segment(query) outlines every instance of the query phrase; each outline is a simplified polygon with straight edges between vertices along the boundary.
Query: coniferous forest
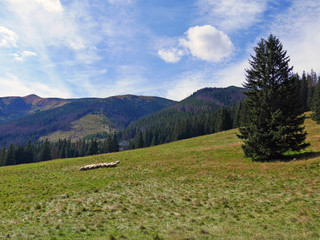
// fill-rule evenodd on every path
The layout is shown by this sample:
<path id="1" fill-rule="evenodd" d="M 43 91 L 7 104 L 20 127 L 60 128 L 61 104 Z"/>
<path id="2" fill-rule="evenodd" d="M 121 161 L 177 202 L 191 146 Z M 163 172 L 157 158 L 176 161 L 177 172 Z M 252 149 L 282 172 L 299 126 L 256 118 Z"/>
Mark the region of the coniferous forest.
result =
<path id="1" fill-rule="evenodd" d="M 43 142 L 33 143 L 32 144 L 30 140 L 26 145 L 21 145 L 15 146 L 11 143 L 7 149 L 4 145 L 0 152 L 0 166 L 12 165 L 35 162 L 44 161 L 55 159 L 80 157 L 93 155 L 114 152 L 119 152 L 119 147 L 118 138 L 116 133 L 113 134 L 109 135 L 106 139 L 100 140 L 95 139 L 87 140 L 79 140 L 75 142 L 71 142 L 71 140 L 60 140 L 55 143 L 51 143 L 47 140 Z"/>
<path id="2" fill-rule="evenodd" d="M 216 110 L 211 112 L 199 112 L 195 114 L 184 109 L 176 109 L 164 110 L 151 116 L 139 120 L 128 126 L 125 130 L 119 133 L 123 139 L 128 139 L 130 143 L 129 146 L 130 149 L 152 146 L 207 134 L 210 134 L 235 128 L 241 127 L 246 120 L 248 107 L 245 99 L 239 103 L 235 103 L 228 107 L 223 106 Z M 310 73 L 303 72 L 302 77 L 295 73 L 293 76 L 296 87 L 296 94 L 298 101 L 298 112 L 302 114 L 307 111 L 314 110 L 320 98 L 315 92 L 317 86 L 319 81 L 315 72 L 312 69 Z M 313 118 L 316 118 L 315 113 Z"/>
<path id="3" fill-rule="evenodd" d="M 98 134 L 90 136 L 90 140 L 86 139 L 78 140 L 74 142 L 64 139 L 52 143 L 48 141 L 38 142 L 33 139 L 29 139 L 26 144 L 15 145 L 7 142 L 2 148 L 0 152 L 0 166 L 35 162 L 61 158 L 71 158 L 120 151 L 118 149 L 125 150 L 147 147 L 203 135 L 210 134 L 235 128 L 241 127 L 246 120 L 248 107 L 245 98 L 233 93 L 237 98 L 227 98 L 222 91 L 218 98 L 224 103 L 218 105 L 213 103 L 205 106 L 199 103 L 196 99 L 191 97 L 173 106 L 137 120 L 132 123 L 124 129 L 113 134 Z M 319 122 L 320 116 L 319 102 L 320 96 L 319 78 L 312 69 L 310 73 L 305 72 L 300 76 L 298 73 L 293 75 L 296 87 L 296 94 L 299 104 L 299 112 L 302 114 L 307 111 L 314 110 L 312 118 Z M 228 94 L 232 91 L 234 87 L 230 87 Z M 198 91 L 208 91 L 208 89 L 203 89 Z"/>

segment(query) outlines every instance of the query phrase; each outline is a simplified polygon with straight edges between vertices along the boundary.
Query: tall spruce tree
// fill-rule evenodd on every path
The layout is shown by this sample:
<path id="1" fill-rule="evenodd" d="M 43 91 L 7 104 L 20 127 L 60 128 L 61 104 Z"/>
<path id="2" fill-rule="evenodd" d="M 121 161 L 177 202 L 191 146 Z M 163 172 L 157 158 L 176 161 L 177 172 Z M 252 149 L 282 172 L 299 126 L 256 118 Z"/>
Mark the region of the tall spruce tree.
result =
<path id="1" fill-rule="evenodd" d="M 267 40 L 262 39 L 254 49 L 255 54 L 249 62 L 251 66 L 246 72 L 246 81 L 244 84 L 248 107 L 247 116 L 243 126 L 240 130 L 239 137 L 244 140 L 243 148 L 245 155 L 255 160 L 275 159 L 283 156 L 286 151 L 299 151 L 309 146 L 305 141 L 307 133 L 304 130 L 304 124 L 305 115 L 299 115 L 299 104 L 297 94 L 295 81 L 292 75 L 292 67 L 289 67 L 290 60 L 279 39 L 272 35 L 270 35 Z"/>

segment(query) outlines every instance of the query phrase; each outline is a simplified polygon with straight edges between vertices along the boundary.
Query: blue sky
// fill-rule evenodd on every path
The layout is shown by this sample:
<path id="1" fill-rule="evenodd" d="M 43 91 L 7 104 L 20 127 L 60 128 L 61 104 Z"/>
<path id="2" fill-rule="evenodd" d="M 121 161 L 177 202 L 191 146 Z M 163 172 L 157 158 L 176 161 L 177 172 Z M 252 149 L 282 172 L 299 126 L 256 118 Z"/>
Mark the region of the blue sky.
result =
<path id="1" fill-rule="evenodd" d="M 320 70 L 320 2 L 315 0 L 149 0 L 0 0 L 0 96 L 24 96 L 32 93 L 44 97 L 78 98 L 83 97 L 106 97 L 123 94 L 132 94 L 164 97 L 180 101 L 202 87 L 224 87 L 232 85 L 240 86 L 245 79 L 244 69 L 248 67 L 248 60 L 253 52 L 253 48 L 261 38 L 266 38 L 271 33 L 275 34 L 282 42 L 290 57 L 295 72 L 309 71 L 313 69 L 318 74 Z"/>

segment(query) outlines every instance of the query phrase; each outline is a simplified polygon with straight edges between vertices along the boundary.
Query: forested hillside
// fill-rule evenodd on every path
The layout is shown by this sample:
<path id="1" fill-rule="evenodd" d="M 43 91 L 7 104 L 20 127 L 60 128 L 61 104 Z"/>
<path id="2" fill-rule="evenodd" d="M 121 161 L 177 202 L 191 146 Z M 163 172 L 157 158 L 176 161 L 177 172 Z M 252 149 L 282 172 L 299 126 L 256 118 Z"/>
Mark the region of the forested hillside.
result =
<path id="1" fill-rule="evenodd" d="M 128 95 L 124 96 L 120 96 L 103 99 L 78 99 L 62 106 L 28 115 L 6 124 L 0 126 L 0 146 L 7 145 L 11 143 L 15 145 L 19 144 L 23 144 L 29 141 L 34 142 L 38 141 L 40 137 L 45 136 L 59 130 L 68 130 L 72 122 L 81 118 L 89 114 L 98 114 L 103 115 L 106 119 L 110 129 L 117 130 L 124 128 L 131 122 L 138 119 L 143 116 L 150 114 L 172 105 L 176 102 L 167 99 L 155 97 L 145 97 L 139 96 Z"/>
<path id="2" fill-rule="evenodd" d="M 4 97 L 0 98 L 0 124 L 3 124 L 19 118 L 37 112 L 52 109 L 77 100 L 53 98 L 42 98 L 36 95 L 29 95 L 24 97 Z"/>
<path id="3" fill-rule="evenodd" d="M 129 148 L 138 148 L 151 146 L 202 135 L 223 131 L 241 126 L 247 115 L 247 108 L 246 101 L 242 101 L 245 97 L 243 93 L 244 89 L 232 86 L 227 88 L 206 88 L 199 90 L 189 97 L 173 106 L 163 110 L 150 116 L 145 117 L 130 124 L 120 135 L 124 139 L 130 142 Z M 301 114 L 307 111 L 312 110 L 315 103 L 314 94 L 316 87 L 319 82 L 317 74 L 312 69 L 310 73 L 303 72 L 302 77 L 297 74 L 292 75 L 295 80 L 296 96 L 299 100 L 299 111 Z"/>
<path id="4" fill-rule="evenodd" d="M 244 98 L 243 89 L 238 87 L 231 86 L 227 88 L 205 88 L 198 91 L 189 97 L 170 107 L 152 115 L 143 118 L 129 125 L 120 135 L 124 139 L 134 139 L 130 144 L 129 148 L 137 148 L 151 146 L 165 143 L 173 141 L 212 133 L 230 129 L 239 125 L 241 108 L 241 102 Z"/>

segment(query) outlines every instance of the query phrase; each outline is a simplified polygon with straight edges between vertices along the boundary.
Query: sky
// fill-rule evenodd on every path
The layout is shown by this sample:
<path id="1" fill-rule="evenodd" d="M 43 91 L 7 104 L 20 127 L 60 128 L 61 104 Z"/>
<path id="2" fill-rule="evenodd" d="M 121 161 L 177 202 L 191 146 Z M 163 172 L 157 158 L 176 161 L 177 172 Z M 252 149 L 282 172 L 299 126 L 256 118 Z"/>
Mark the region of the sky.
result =
<path id="1" fill-rule="evenodd" d="M 320 0 L 137 0 L 0 0 L 0 96 L 25 96 L 31 94 L 36 94 L 42 97 L 58 97 L 62 98 L 105 97 L 127 94 L 164 97 L 174 100 L 180 100 L 189 96 L 195 91 L 205 87 L 214 87 L 241 86 L 245 79 L 245 69 L 250 67 L 248 61 L 258 41 L 272 34 L 279 38 L 291 59 L 290 64 L 296 73 L 309 72 L 313 69 L 316 73 L 320 73 Z"/>

